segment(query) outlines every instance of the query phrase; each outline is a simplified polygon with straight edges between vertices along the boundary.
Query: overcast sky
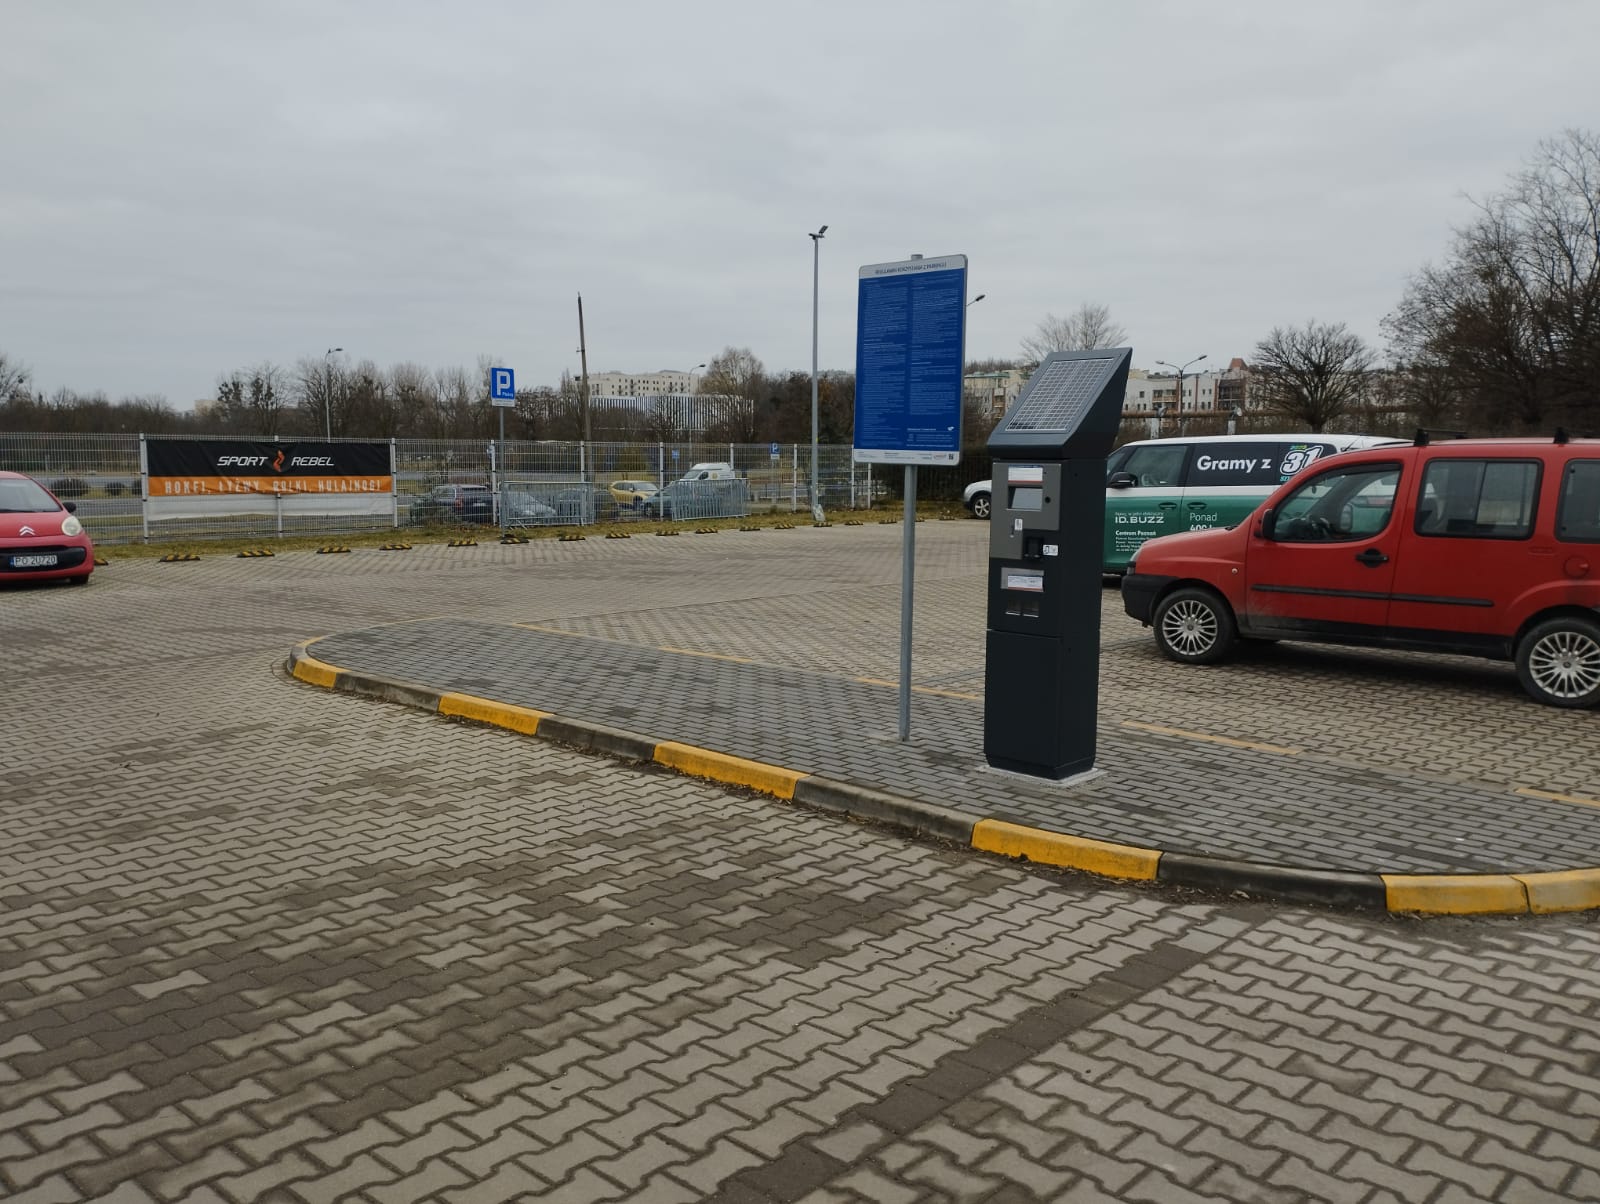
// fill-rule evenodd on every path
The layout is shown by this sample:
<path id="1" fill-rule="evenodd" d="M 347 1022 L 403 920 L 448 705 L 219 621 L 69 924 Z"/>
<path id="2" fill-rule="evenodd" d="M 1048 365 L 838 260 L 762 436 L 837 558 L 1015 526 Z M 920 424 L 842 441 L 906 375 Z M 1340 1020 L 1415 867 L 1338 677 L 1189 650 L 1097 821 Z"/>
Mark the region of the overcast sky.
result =
<path id="1" fill-rule="evenodd" d="M 287 364 L 341 345 L 354 359 L 464 366 L 487 353 L 518 369 L 518 384 L 551 383 L 578 364 L 577 294 L 584 296 L 591 371 L 689 368 L 730 345 L 750 347 L 772 370 L 810 368 L 812 249 L 807 232 L 828 223 L 821 259 L 821 365 L 853 369 L 857 267 L 919 253 L 970 256 L 969 357 L 1010 356 L 1046 312 L 1103 302 L 1128 330 L 1136 364 L 1245 355 L 1275 324 L 1341 320 L 1375 341 L 1410 272 L 1442 252 L 1470 206 L 1562 127 L 1600 125 L 1600 4 L 1590 0 L 1228 0 L 1224 3 L 803 0 L 337 2 L 0 0 L 0 350 L 33 367 L 37 387 L 163 394 L 180 410 L 213 393 L 218 373 L 264 360 Z"/>

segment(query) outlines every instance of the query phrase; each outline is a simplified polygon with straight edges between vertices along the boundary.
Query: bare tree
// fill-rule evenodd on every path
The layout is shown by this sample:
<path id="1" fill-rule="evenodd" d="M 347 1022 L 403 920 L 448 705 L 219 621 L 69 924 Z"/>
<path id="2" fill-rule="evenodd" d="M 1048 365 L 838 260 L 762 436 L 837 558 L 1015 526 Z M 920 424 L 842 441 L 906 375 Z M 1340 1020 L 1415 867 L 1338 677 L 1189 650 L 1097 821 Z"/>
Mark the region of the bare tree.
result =
<path id="1" fill-rule="evenodd" d="M 755 442 L 758 431 L 758 402 L 767 385 L 764 365 L 749 349 L 729 347 L 710 361 L 700 381 L 699 393 L 706 396 L 708 416 L 706 434 L 712 440 L 740 443 Z"/>
<path id="2" fill-rule="evenodd" d="M 1328 325 L 1309 320 L 1303 327 L 1277 327 L 1255 348 L 1251 387 L 1270 413 L 1320 434 L 1355 405 L 1366 390 L 1373 357 L 1363 340 L 1340 323 Z"/>
<path id="3" fill-rule="evenodd" d="M 1462 399 L 1468 420 L 1495 430 L 1516 426 L 1529 431 L 1563 421 L 1589 426 L 1600 419 L 1600 134 L 1570 129 L 1560 137 L 1542 142 L 1530 164 L 1513 176 L 1505 190 L 1476 203 L 1476 219 L 1456 231 L 1445 262 L 1426 266 L 1412 278 L 1397 310 L 1386 319 L 1386 329 L 1399 356 L 1447 376 Z"/>
<path id="4" fill-rule="evenodd" d="M 683 439 L 687 431 L 687 424 L 684 413 L 685 399 L 668 395 L 658 395 L 652 398 L 644 419 L 644 433 L 648 439 L 660 442 L 677 442 Z"/>
<path id="5" fill-rule="evenodd" d="M 1072 315 L 1062 318 L 1048 312 L 1032 335 L 1023 339 L 1020 346 L 1023 357 L 1030 364 L 1037 364 L 1050 353 L 1061 351 L 1083 351 L 1126 345 L 1127 333 L 1121 325 L 1113 321 L 1109 308 L 1105 305 L 1085 302 Z"/>
<path id="6" fill-rule="evenodd" d="M 220 377 L 217 386 L 221 426 L 227 432 L 275 435 L 280 431 L 284 414 L 289 408 L 289 382 L 283 369 L 268 361 L 253 367 L 235 370 Z"/>
<path id="7" fill-rule="evenodd" d="M 435 436 L 439 433 L 436 385 L 431 373 L 424 367 L 418 364 L 407 362 L 394 365 L 389 371 L 388 377 L 399 428 L 410 436 Z"/>
<path id="8" fill-rule="evenodd" d="M 27 366 L 7 356 L 4 352 L 0 352 L 0 402 L 8 402 L 26 396 L 30 390 L 32 380 L 31 371 Z"/>

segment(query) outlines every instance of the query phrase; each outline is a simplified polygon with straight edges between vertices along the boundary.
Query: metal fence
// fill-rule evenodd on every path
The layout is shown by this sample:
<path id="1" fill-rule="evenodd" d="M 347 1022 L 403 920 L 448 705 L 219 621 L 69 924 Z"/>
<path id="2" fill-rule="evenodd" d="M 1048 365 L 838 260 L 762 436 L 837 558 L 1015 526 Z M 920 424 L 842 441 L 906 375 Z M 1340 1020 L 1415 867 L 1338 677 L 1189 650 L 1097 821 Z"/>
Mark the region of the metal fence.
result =
<path id="1" fill-rule="evenodd" d="M 0 432 L 0 469 L 27 472 L 76 505 L 78 514 L 97 542 L 108 544 L 178 539 L 271 537 L 296 534 L 321 535 L 460 521 L 453 509 L 433 503 L 439 485 L 471 486 L 492 498 L 488 517 L 475 510 L 468 518 L 509 525 L 584 524 L 600 521 L 690 520 L 775 512 L 805 512 L 811 508 L 810 444 L 500 442 L 404 439 L 393 440 L 394 490 L 392 513 L 384 516 L 294 514 L 292 508 L 264 498 L 261 513 L 161 519 L 146 507 L 139 434 L 45 434 Z M 818 448 L 818 494 L 826 510 L 863 509 L 886 504 L 898 491 L 899 471 L 854 464 L 849 446 L 827 445 Z M 684 480 L 699 465 L 717 465 L 705 481 Z M 612 491 L 615 482 L 644 482 L 647 488 Z"/>

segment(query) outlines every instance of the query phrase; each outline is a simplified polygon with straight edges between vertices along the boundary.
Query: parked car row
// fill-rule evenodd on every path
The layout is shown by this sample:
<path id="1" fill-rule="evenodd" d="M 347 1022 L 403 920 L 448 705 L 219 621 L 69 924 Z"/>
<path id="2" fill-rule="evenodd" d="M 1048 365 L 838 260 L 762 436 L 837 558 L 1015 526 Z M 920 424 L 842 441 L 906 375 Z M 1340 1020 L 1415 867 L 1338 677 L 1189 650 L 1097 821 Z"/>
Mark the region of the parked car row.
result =
<path id="1" fill-rule="evenodd" d="M 696 463 L 679 479 L 661 488 L 644 478 L 615 480 L 607 486 L 566 485 L 551 492 L 511 489 L 504 492 L 508 526 L 527 526 L 548 523 L 609 523 L 631 512 L 650 518 L 703 518 L 741 515 L 748 512 L 748 485 L 727 462 Z M 495 523 L 496 516 L 493 492 L 484 484 L 440 484 L 410 502 L 408 517 L 413 524 L 442 523 Z"/>

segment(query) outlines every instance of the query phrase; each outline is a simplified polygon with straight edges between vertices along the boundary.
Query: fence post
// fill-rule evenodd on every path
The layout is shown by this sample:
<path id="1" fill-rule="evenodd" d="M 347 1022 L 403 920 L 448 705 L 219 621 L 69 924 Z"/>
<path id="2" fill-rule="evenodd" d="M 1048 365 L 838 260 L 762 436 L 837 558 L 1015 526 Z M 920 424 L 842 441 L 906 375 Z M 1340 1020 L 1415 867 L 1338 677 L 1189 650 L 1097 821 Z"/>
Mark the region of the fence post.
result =
<path id="1" fill-rule="evenodd" d="M 866 508 L 869 510 L 873 509 L 874 495 L 872 479 L 872 465 L 869 461 L 866 466 L 866 487 L 867 497 Z"/>
<path id="2" fill-rule="evenodd" d="M 856 476 L 856 467 L 852 455 L 850 462 L 850 503 L 852 511 L 857 509 Z"/>
<path id="3" fill-rule="evenodd" d="M 150 534 L 149 527 L 149 488 L 148 459 L 146 437 L 142 432 L 139 436 L 139 487 L 141 499 L 142 542 L 148 543 Z"/>
<path id="4" fill-rule="evenodd" d="M 798 505 L 798 444 L 792 444 L 791 510 L 791 514 L 797 511 Z"/>
<path id="5" fill-rule="evenodd" d="M 400 527 L 397 467 L 398 469 L 396 439 L 391 436 L 390 443 L 391 460 L 390 465 L 392 509 L 392 524 L 395 529 Z"/>

